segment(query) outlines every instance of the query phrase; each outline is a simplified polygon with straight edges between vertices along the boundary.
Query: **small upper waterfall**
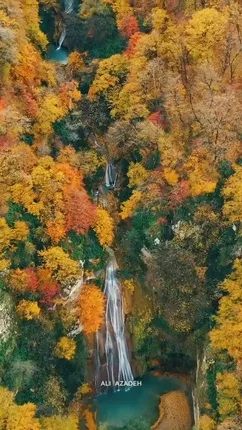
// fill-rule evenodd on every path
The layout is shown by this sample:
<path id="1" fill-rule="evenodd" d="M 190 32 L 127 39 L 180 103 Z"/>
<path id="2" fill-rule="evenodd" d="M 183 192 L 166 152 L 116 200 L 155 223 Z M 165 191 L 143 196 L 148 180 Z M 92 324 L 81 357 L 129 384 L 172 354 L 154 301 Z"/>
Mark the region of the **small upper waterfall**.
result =
<path id="1" fill-rule="evenodd" d="M 107 163 L 105 173 L 105 184 L 107 188 L 114 188 L 116 184 L 117 176 L 116 170 L 114 165 L 111 163 Z"/>
<path id="2" fill-rule="evenodd" d="M 73 10 L 73 6 L 74 0 L 66 0 L 64 1 L 65 13 L 67 14 L 71 13 Z"/>
<path id="3" fill-rule="evenodd" d="M 65 14 L 70 14 L 73 10 L 73 6 L 74 0 L 64 0 L 64 10 Z M 56 50 L 60 50 L 64 41 L 66 37 L 66 27 L 64 24 L 63 30 L 59 39 L 59 44 Z"/>
<path id="4" fill-rule="evenodd" d="M 106 297 L 106 308 L 105 329 L 101 330 L 96 334 L 97 342 L 97 364 L 96 383 L 97 391 L 103 382 L 107 382 L 106 386 L 115 388 L 121 382 L 127 383 L 133 381 L 133 376 L 130 363 L 127 344 L 125 334 L 125 322 L 122 293 L 116 276 L 117 264 L 115 257 L 112 256 L 107 265 L 104 293 Z"/>
<path id="5" fill-rule="evenodd" d="M 65 39 L 66 35 L 66 26 L 64 26 L 59 40 L 59 44 L 56 50 L 60 50 L 63 43 Z"/>

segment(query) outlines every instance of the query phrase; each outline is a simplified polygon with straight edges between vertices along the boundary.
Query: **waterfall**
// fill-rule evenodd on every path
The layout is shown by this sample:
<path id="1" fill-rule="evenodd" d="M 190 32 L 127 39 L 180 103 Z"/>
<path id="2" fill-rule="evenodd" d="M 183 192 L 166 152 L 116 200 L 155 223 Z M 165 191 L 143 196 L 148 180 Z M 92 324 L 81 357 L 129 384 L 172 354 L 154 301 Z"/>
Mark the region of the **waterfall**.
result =
<path id="1" fill-rule="evenodd" d="M 105 173 L 105 184 L 107 188 L 115 188 L 117 177 L 117 175 L 115 167 L 112 163 L 107 163 Z"/>
<path id="2" fill-rule="evenodd" d="M 65 12 L 66 14 L 70 14 L 73 10 L 73 6 L 74 0 L 65 0 L 64 3 L 65 8 Z"/>
<path id="3" fill-rule="evenodd" d="M 70 14 L 73 10 L 73 6 L 74 0 L 64 0 L 64 10 L 65 14 Z M 64 41 L 66 37 L 66 27 L 64 24 L 63 30 L 60 37 L 59 42 L 59 44 L 56 50 L 60 50 Z"/>
<path id="4" fill-rule="evenodd" d="M 63 43 L 65 39 L 66 35 L 66 26 L 64 26 L 59 40 L 59 44 L 56 50 L 60 50 Z"/>
<path id="5" fill-rule="evenodd" d="M 107 265 L 104 293 L 106 297 L 106 307 L 105 330 L 101 330 L 96 334 L 97 348 L 97 362 L 96 383 L 97 391 L 104 380 L 108 386 L 114 389 L 122 380 L 125 384 L 134 380 L 129 359 L 128 348 L 125 335 L 125 321 L 123 303 L 123 298 L 119 284 L 116 276 L 117 264 L 115 257 L 112 256 Z M 105 364 L 101 364 L 103 360 Z"/>

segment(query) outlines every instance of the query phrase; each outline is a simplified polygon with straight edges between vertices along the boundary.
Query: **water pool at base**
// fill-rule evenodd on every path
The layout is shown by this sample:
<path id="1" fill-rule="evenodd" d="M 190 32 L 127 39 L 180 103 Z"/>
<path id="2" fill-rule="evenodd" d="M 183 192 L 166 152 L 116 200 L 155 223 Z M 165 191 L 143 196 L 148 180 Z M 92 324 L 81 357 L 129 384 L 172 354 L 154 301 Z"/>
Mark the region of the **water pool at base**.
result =
<path id="1" fill-rule="evenodd" d="M 52 45 L 52 44 L 48 46 L 46 57 L 49 60 L 59 62 L 62 64 L 67 64 L 68 62 L 68 51 L 66 48 L 62 47 L 58 50 L 56 49 L 57 47 L 56 45 Z"/>
<path id="2" fill-rule="evenodd" d="M 133 422 L 137 420 L 146 423 L 150 426 L 154 424 L 158 418 L 159 414 L 159 408 L 160 396 L 169 392 L 180 390 L 186 393 L 188 392 L 187 385 L 181 380 L 174 377 L 156 376 L 152 373 L 148 373 L 141 379 L 142 383 L 142 386 L 131 387 L 127 392 L 123 388 L 116 392 L 111 392 L 97 396 L 94 401 L 97 411 L 97 419 L 99 428 L 101 424 L 105 424 L 107 429 L 112 428 L 118 428 L 123 426 L 130 422 Z"/>

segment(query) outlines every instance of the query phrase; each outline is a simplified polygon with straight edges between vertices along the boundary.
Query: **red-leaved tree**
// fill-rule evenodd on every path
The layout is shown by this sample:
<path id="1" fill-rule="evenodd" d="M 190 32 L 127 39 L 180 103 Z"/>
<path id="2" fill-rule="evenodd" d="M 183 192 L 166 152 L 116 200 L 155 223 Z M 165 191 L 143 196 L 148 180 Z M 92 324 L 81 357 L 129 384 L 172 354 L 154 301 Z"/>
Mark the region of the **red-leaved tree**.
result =
<path id="1" fill-rule="evenodd" d="M 123 37 L 128 38 L 129 38 L 136 33 L 139 32 L 139 27 L 137 19 L 134 16 L 130 15 L 123 15 L 118 24 L 118 27 L 120 32 Z"/>

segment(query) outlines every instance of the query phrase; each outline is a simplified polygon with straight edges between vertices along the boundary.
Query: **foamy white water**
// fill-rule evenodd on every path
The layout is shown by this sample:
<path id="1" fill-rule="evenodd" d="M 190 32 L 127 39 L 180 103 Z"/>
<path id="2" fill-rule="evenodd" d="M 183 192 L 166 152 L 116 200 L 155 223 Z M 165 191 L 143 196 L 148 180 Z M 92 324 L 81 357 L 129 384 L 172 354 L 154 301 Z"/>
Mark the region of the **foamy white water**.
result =
<path id="1" fill-rule="evenodd" d="M 104 293 L 106 297 L 105 333 L 105 343 L 106 373 L 108 386 L 115 387 L 115 383 L 119 381 L 128 382 L 132 381 L 134 379 L 130 363 L 127 343 L 125 333 L 125 323 L 123 299 L 119 283 L 116 276 L 117 264 L 115 257 L 112 255 L 106 269 L 106 275 Z M 97 335 L 97 373 L 99 373 L 101 365 L 100 354 L 100 337 L 98 332 Z M 97 380 L 100 380 L 99 375 L 97 375 Z"/>

